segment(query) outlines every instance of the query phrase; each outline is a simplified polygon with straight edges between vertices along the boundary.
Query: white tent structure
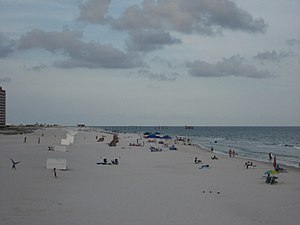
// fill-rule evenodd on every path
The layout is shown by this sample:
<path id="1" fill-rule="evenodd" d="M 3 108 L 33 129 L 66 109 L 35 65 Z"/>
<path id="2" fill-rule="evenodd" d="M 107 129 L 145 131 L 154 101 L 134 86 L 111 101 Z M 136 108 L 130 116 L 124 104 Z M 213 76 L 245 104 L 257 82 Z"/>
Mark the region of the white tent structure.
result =
<path id="1" fill-rule="evenodd" d="M 66 146 L 60 145 L 55 145 L 54 150 L 54 151 L 61 152 L 66 152 L 67 151 Z"/>
<path id="2" fill-rule="evenodd" d="M 67 170 L 67 160 L 65 159 L 57 159 L 49 158 L 47 159 L 46 168 L 49 169 L 54 169 L 54 168 L 62 170 Z"/>
<path id="3" fill-rule="evenodd" d="M 70 143 L 68 139 L 61 139 L 61 145 L 70 145 Z"/>

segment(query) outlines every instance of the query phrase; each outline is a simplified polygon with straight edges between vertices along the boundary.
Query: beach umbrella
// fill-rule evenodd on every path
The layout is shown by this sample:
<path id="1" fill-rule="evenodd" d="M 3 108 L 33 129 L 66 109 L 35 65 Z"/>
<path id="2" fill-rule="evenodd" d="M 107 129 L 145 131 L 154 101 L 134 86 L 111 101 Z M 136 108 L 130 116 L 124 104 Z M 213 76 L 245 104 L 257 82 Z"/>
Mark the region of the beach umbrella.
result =
<path id="1" fill-rule="evenodd" d="M 166 135 L 161 138 L 165 139 L 173 139 L 168 135 Z"/>
<path id="2" fill-rule="evenodd" d="M 272 175 L 280 173 L 279 172 L 275 170 L 269 170 L 265 172 L 265 174 L 269 174 Z"/>
<path id="3" fill-rule="evenodd" d="M 161 138 L 161 137 L 154 134 L 151 134 L 146 137 L 147 138 L 154 138 L 152 139 L 157 138 Z"/>

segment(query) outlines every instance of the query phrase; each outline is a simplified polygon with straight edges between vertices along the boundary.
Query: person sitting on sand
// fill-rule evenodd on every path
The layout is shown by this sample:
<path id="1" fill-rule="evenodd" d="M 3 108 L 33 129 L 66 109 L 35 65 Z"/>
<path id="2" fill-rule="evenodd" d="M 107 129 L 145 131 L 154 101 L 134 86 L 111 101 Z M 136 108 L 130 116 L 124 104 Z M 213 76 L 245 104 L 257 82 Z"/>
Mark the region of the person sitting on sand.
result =
<path id="1" fill-rule="evenodd" d="M 249 161 L 245 163 L 246 168 L 248 169 L 250 167 L 256 167 L 256 165 L 254 165 L 252 161 Z"/>
<path id="2" fill-rule="evenodd" d="M 278 172 L 285 172 L 287 171 L 283 168 L 281 168 L 277 163 L 276 166 L 275 170 Z"/>
<path id="3" fill-rule="evenodd" d="M 211 159 L 215 160 L 219 160 L 218 159 L 215 154 L 212 158 L 211 156 Z"/>
<path id="4" fill-rule="evenodd" d="M 196 157 L 195 156 L 194 163 L 197 164 L 203 162 L 200 160 Z"/>

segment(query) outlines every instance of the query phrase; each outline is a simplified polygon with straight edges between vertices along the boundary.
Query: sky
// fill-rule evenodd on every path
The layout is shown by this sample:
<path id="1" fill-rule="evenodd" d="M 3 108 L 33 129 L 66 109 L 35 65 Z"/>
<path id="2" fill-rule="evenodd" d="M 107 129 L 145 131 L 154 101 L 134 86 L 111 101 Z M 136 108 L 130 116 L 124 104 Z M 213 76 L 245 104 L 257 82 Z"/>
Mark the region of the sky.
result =
<path id="1" fill-rule="evenodd" d="M 82 123 L 88 125 L 179 126 L 183 125 L 204 126 L 300 126 L 300 0 L 50 0 L 0 0 L 0 86 L 7 91 L 7 124 L 25 124 L 40 123 L 70 125 Z"/>

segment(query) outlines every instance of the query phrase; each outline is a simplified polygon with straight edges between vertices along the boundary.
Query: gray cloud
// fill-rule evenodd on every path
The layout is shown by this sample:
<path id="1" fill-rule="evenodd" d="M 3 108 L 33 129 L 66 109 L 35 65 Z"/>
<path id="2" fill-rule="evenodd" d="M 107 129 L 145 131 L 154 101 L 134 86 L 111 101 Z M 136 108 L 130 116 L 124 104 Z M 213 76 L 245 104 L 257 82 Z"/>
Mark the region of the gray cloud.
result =
<path id="1" fill-rule="evenodd" d="M 42 64 L 41 64 L 28 68 L 25 66 L 25 68 L 24 66 L 25 70 L 29 71 L 33 71 L 38 72 L 48 67 L 46 66 L 48 65 Z"/>
<path id="2" fill-rule="evenodd" d="M 288 45 L 295 46 L 296 45 L 300 45 L 300 40 L 298 39 L 290 39 L 286 41 Z"/>
<path id="3" fill-rule="evenodd" d="M 265 71 L 260 71 L 256 69 L 253 65 L 243 63 L 243 58 L 238 55 L 237 56 L 233 56 L 227 59 L 223 57 L 223 61 L 213 64 L 198 60 L 192 62 L 188 62 L 186 65 L 188 69 L 188 73 L 193 76 L 200 77 L 214 77 L 235 76 L 239 77 L 258 78 L 265 78 L 273 76 L 269 71 L 263 70 Z"/>
<path id="4" fill-rule="evenodd" d="M 147 52 L 159 49 L 166 45 L 180 43 L 180 40 L 175 38 L 170 35 L 169 31 L 173 31 L 185 33 L 195 33 L 209 35 L 213 35 L 222 32 L 222 29 L 227 29 L 244 31 L 252 33 L 265 31 L 266 25 L 263 19 L 255 19 L 247 12 L 237 7 L 235 3 L 230 0 L 166 0 L 162 1 L 150 0 L 145 0 L 139 5 L 133 5 L 127 8 L 119 18 L 113 18 L 108 14 L 108 10 L 111 0 L 89 0 L 80 6 L 80 15 L 78 19 L 85 22 L 94 23 L 105 24 L 117 30 L 124 30 L 129 32 L 129 39 L 127 43 L 128 50 Z"/>
<path id="5" fill-rule="evenodd" d="M 10 39 L 6 36 L 4 34 L 0 33 L 0 58 L 6 57 L 7 56 L 13 52 L 15 47 L 15 43 L 14 41 Z"/>
<path id="6" fill-rule="evenodd" d="M 110 44 L 100 44 L 93 42 L 89 42 L 87 43 L 80 40 L 82 34 L 79 32 L 73 32 L 66 28 L 59 32 L 47 32 L 40 30 L 34 30 L 21 37 L 19 45 L 19 49 L 25 50 L 26 49 L 40 48 L 45 49 L 53 53 L 60 53 L 68 58 L 66 60 L 58 61 L 53 65 L 63 68 L 85 67 L 88 68 L 128 68 L 137 67 L 143 65 L 141 58 L 137 54 L 127 53 L 121 51 L 115 48 Z"/>
<path id="7" fill-rule="evenodd" d="M 178 77 L 178 73 L 174 72 L 169 72 L 155 73 L 145 68 L 142 68 L 138 70 L 138 74 L 142 76 L 146 77 L 153 80 L 166 81 L 173 81 Z"/>
<path id="8" fill-rule="evenodd" d="M 78 19 L 78 20 L 91 23 L 103 23 L 106 21 L 105 16 L 106 16 L 109 5 L 111 2 L 111 0 L 90 0 L 80 5 L 80 15 Z"/>
<path id="9" fill-rule="evenodd" d="M 261 62 L 266 61 L 271 61 L 278 62 L 283 58 L 288 57 L 290 54 L 286 52 L 278 52 L 274 50 L 272 51 L 259 52 L 255 57 L 254 55 L 254 59 L 260 60 Z"/>
<path id="10" fill-rule="evenodd" d="M 213 34 L 219 32 L 223 29 L 239 30 L 249 32 L 264 32 L 266 28 L 266 25 L 263 19 L 255 19 L 247 12 L 237 7 L 235 3 L 229 0 L 217 1 L 219 0 L 167 0 L 161 1 L 149 0 L 145 0 L 140 8 L 137 4 L 126 9 L 123 15 L 114 21 L 113 26 L 114 28 L 124 30 L 155 29 L 160 29 L 173 30 L 185 33 L 194 33 Z"/>
<path id="11" fill-rule="evenodd" d="M 139 51 L 146 52 L 151 51 L 162 48 L 165 45 L 169 45 L 176 44 L 182 42 L 178 39 L 172 37 L 169 32 L 163 31 L 147 30 L 143 30 L 141 31 L 134 31 L 130 32 L 131 39 L 127 42 L 128 49 L 132 51 Z"/>

